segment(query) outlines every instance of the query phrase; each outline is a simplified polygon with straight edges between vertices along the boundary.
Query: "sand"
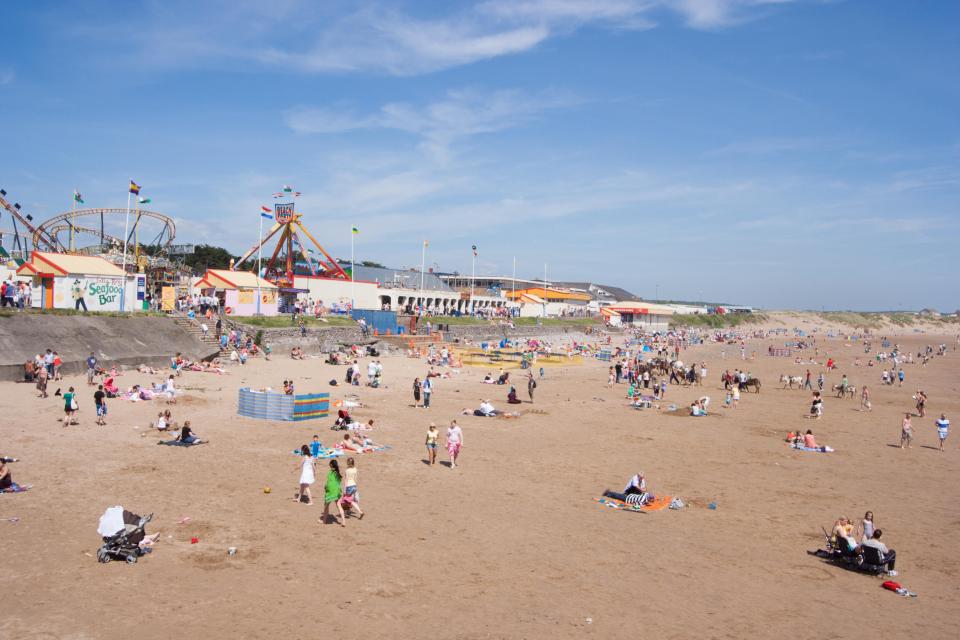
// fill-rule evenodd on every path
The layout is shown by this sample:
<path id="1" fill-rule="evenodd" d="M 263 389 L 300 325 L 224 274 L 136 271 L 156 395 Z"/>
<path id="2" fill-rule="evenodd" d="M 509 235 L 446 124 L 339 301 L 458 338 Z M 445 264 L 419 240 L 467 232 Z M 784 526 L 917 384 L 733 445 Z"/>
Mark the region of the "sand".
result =
<path id="1" fill-rule="evenodd" d="M 317 433 L 325 444 L 337 439 L 329 419 L 292 425 L 236 417 L 237 388 L 295 381 L 299 392 L 331 390 L 326 381 L 342 377 L 343 369 L 312 360 L 254 361 L 223 376 L 185 372 L 179 383 L 189 394 L 171 409 L 212 444 L 186 449 L 156 446 L 156 435 L 141 436 L 163 404 L 111 402 L 108 427 L 95 427 L 91 392 L 79 376 L 64 380 L 80 389 L 81 425 L 63 429 L 60 398 L 38 399 L 31 386 L 1 383 L 5 417 L 0 424 L 0 453 L 23 459 L 12 465 L 15 481 L 36 485 L 29 493 L 0 496 L 0 517 L 19 516 L 19 523 L 0 522 L 0 552 L 4 559 L 2 638 L 301 638 L 331 635 L 344 638 L 604 638 L 891 637 L 956 638 L 960 571 L 951 531 L 960 524 L 960 504 L 952 492 L 960 462 L 957 433 L 940 454 L 932 420 L 942 411 L 960 420 L 960 354 L 954 351 L 926 366 L 908 365 L 906 386 L 880 388 L 878 368 L 851 367 L 860 345 L 821 338 L 821 350 L 834 355 L 842 367 L 826 377 L 829 386 L 847 372 L 852 384 L 872 386 L 874 411 L 860 413 L 857 400 L 826 399 L 823 420 L 806 420 L 809 392 L 779 389 L 779 374 L 801 375 L 806 367 L 765 355 L 768 340 L 747 341 L 759 358 L 746 366 L 765 383 L 760 394 L 744 393 L 738 410 L 721 410 L 720 369 L 741 365 L 735 346 L 721 362 L 719 345 L 692 347 L 681 358 L 709 363 L 705 388 L 670 387 L 666 401 L 682 406 L 705 393 L 713 397 L 713 415 L 702 419 L 626 408 L 624 385 L 608 390 L 604 362 L 549 370 L 520 420 L 494 420 L 457 415 L 486 396 L 505 409 L 506 388 L 479 384 L 485 369 L 467 369 L 454 379 L 437 382 L 430 411 L 412 408 L 411 379 L 426 372 L 424 363 L 397 356 L 383 358 L 387 388 L 359 390 L 367 406 L 355 415 L 376 420 L 375 439 L 393 446 L 390 451 L 357 457 L 365 519 L 348 519 L 346 527 L 317 524 L 322 507 L 293 503 L 300 461 L 290 452 Z M 881 589 L 878 578 L 843 570 L 808 555 L 837 516 L 859 517 L 871 509 L 888 545 L 898 551 L 899 581 L 921 595 L 909 600 Z M 97 521 L 104 508 L 117 504 L 156 516 L 147 531 L 162 533 L 154 552 L 135 565 L 96 563 Z M 692 506 L 641 515 L 604 508 L 593 501 L 607 487 L 618 489 L 635 471 L 644 470 L 653 493 L 680 496 Z M 456 417 L 466 438 L 460 468 L 424 465 L 423 439 L 430 420 L 444 428 Z M 927 419 L 914 418 L 915 448 L 899 449 L 900 419 L 918 385 L 929 393 Z M 835 454 L 793 452 L 782 442 L 787 431 L 810 428 Z M 898 340 L 910 348 L 954 340 L 950 337 L 906 336 Z M 128 372 L 117 380 L 123 387 L 150 377 Z"/>

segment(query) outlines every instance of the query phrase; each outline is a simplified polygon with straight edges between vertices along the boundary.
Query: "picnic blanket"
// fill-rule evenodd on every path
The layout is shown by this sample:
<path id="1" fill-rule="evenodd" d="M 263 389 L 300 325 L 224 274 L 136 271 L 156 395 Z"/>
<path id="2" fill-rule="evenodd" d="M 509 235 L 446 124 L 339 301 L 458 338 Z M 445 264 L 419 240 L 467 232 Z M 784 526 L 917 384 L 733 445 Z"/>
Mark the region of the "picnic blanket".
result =
<path id="1" fill-rule="evenodd" d="M 3 489 L 0 493 L 18 493 L 26 491 L 32 488 L 33 485 L 20 485 L 16 483 L 11 483 L 11 486 Z"/>
<path id="2" fill-rule="evenodd" d="M 206 441 L 187 443 L 181 442 L 177 440 L 171 440 L 167 441 L 158 441 L 157 444 L 160 445 L 172 446 L 187 447 L 201 445 L 206 443 Z"/>
<path id="3" fill-rule="evenodd" d="M 672 496 L 657 496 L 650 502 L 641 507 L 608 497 L 595 498 L 595 501 L 603 506 L 615 509 L 637 512 L 645 512 L 658 511 L 667 508 L 672 500 Z"/>
<path id="4" fill-rule="evenodd" d="M 814 452 L 818 452 L 825 453 L 834 452 L 834 449 L 828 446 L 824 446 L 820 448 L 807 447 L 803 445 L 790 443 L 789 446 L 794 449 L 803 451 Z"/>

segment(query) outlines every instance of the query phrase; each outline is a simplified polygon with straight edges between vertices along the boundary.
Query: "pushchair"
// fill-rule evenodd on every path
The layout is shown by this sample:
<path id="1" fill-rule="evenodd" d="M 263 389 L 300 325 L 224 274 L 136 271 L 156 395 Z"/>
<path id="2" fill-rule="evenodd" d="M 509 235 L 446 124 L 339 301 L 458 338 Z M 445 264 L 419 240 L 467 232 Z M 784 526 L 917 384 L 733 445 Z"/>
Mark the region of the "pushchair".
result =
<path id="1" fill-rule="evenodd" d="M 152 520 L 153 514 L 141 516 L 124 509 L 120 506 L 116 506 L 107 509 L 101 517 L 97 532 L 103 537 L 103 545 L 97 550 L 97 560 L 102 563 L 107 563 L 113 560 L 124 560 L 130 564 L 136 563 L 139 557 L 150 552 L 150 548 L 141 548 L 140 543 L 145 537 L 145 526 Z"/>

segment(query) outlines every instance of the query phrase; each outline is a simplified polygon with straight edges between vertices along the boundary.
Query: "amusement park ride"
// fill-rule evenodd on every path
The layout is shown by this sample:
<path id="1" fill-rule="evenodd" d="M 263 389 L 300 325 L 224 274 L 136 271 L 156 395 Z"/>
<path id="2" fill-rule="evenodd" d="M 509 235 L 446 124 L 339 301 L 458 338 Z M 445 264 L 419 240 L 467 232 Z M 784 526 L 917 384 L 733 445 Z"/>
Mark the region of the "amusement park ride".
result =
<path id="1" fill-rule="evenodd" d="M 231 268 L 235 271 L 255 254 L 260 256 L 263 248 L 271 239 L 279 233 L 279 239 L 260 275 L 281 287 L 292 288 L 294 283 L 294 277 L 298 262 L 298 254 L 308 267 L 310 275 L 338 279 L 349 280 L 350 277 L 310 233 L 302 223 L 303 215 L 295 212 L 295 202 L 274 204 L 274 222 L 268 234 L 237 260 Z M 312 256 L 313 250 L 306 247 L 300 237 L 300 232 L 315 246 L 322 258 Z M 274 194 L 274 198 L 286 196 L 295 197 L 301 195 L 285 185 L 282 192 Z"/>
<path id="2" fill-rule="evenodd" d="M 128 210 L 121 208 L 93 208 L 72 210 L 52 217 L 38 225 L 33 224 L 33 217 L 23 212 L 19 203 L 9 203 L 4 190 L 0 190 L 0 206 L 10 214 L 13 227 L 11 249 L 18 253 L 26 254 L 33 250 L 90 255 L 107 254 L 118 251 L 123 247 L 123 239 L 104 232 L 105 218 L 114 219 L 126 214 Z M 162 252 L 172 245 L 176 232 L 175 222 L 169 217 L 156 212 L 138 209 L 134 212 L 136 218 L 127 240 L 134 254 L 138 256 L 140 244 L 137 240 L 140 232 L 141 220 L 148 219 L 159 222 L 160 230 L 148 245 L 159 246 Z M 74 242 L 74 236 L 91 236 L 97 240 L 95 244 L 78 248 Z M 94 222 L 99 221 L 98 228 L 90 224 L 76 224 L 78 218 Z M 66 243 L 60 238 L 62 233 L 70 236 Z M 2 231 L 0 235 L 9 235 L 10 231 Z"/>
<path id="3" fill-rule="evenodd" d="M 33 217 L 23 211 L 19 203 L 8 201 L 6 190 L 0 189 L 0 217 L 4 211 L 9 214 L 13 230 L 0 228 L 0 249 L 17 262 L 27 261 L 33 250 L 99 256 L 119 266 L 124 263 L 123 256 L 124 240 L 120 231 L 120 238 L 105 231 L 108 221 L 118 221 L 129 212 L 124 208 L 94 208 L 76 209 L 54 216 L 39 224 L 34 224 Z M 153 289 L 178 282 L 180 269 L 168 258 L 176 233 L 175 222 L 168 216 L 152 211 L 140 210 L 139 206 L 129 213 L 135 214 L 135 220 L 126 240 L 133 259 L 126 262 L 129 271 L 146 273 L 149 287 Z M 139 238 L 144 231 L 144 222 L 148 223 L 151 239 L 149 243 L 141 245 Z M 141 246 L 153 246 L 159 250 L 153 255 L 142 254 Z M 3 241 L 12 236 L 8 253 Z"/>

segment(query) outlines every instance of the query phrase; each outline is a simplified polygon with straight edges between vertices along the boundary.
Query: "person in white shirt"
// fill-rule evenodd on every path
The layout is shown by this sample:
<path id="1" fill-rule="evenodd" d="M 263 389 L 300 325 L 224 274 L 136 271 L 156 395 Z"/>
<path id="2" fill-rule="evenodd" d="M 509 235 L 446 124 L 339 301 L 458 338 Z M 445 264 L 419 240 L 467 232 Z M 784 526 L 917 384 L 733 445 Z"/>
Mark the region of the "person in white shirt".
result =
<path id="1" fill-rule="evenodd" d="M 447 430 L 447 448 L 450 458 L 451 468 L 457 467 L 457 462 L 463 443 L 463 433 L 456 420 L 452 420 Z"/>
<path id="2" fill-rule="evenodd" d="M 492 404 L 491 404 L 489 400 L 482 400 L 479 408 L 477 411 L 476 415 L 487 417 L 492 417 L 496 415 L 496 411 Z"/>
<path id="3" fill-rule="evenodd" d="M 887 566 L 889 576 L 897 576 L 895 569 L 896 554 L 895 550 L 888 549 L 885 544 L 880 541 L 882 534 L 882 530 L 875 529 L 871 538 L 863 541 L 861 546 L 874 548 L 879 552 L 881 563 Z"/>

